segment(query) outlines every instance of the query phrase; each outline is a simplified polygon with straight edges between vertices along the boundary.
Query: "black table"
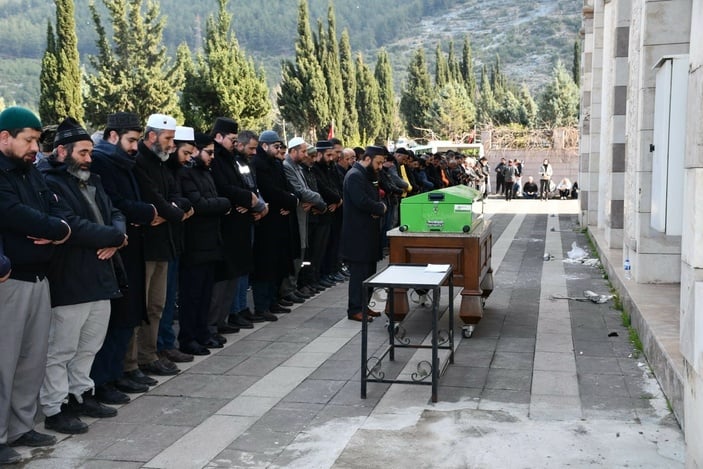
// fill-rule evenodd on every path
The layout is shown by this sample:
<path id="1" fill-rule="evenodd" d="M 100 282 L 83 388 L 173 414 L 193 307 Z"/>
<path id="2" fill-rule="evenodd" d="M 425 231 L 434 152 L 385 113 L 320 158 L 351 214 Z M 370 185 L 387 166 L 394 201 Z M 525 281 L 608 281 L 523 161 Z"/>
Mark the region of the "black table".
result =
<path id="1" fill-rule="evenodd" d="M 392 264 L 365 280 L 362 287 L 363 295 L 363 305 L 368 305 L 368 289 L 385 288 L 389 289 L 387 297 L 387 306 L 389 345 L 379 357 L 367 357 L 368 336 L 367 309 L 363 309 L 361 356 L 361 398 L 366 399 L 367 382 L 421 384 L 432 386 L 432 402 L 437 402 L 437 391 L 440 372 L 438 349 L 446 349 L 450 351 L 448 364 L 454 362 L 454 319 L 453 269 L 449 264 L 433 271 L 426 265 L 400 264 Z M 413 344 L 397 338 L 394 316 L 394 292 L 395 288 L 404 289 L 424 289 L 433 291 L 431 316 L 432 338 L 431 345 Z M 396 380 L 386 379 L 384 373 L 380 370 L 383 357 L 388 356 L 390 361 L 395 361 L 394 348 L 432 348 L 432 360 L 428 370 L 421 367 L 427 361 L 418 363 L 418 372 L 411 374 L 411 380 Z M 448 338 L 440 345 L 438 338 L 438 312 L 441 286 L 446 283 L 449 287 L 449 315 Z M 431 383 L 425 380 L 431 375 Z"/>

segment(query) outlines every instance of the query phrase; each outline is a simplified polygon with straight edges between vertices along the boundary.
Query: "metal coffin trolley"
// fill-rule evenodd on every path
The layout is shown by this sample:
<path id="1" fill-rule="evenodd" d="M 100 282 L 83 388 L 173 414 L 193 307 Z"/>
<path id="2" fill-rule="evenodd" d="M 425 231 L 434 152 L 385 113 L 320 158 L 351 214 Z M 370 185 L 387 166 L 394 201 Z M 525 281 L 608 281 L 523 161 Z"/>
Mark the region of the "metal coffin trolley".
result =
<path id="1" fill-rule="evenodd" d="M 446 265 L 437 270 L 428 265 L 392 264 L 363 282 L 363 305 L 368 304 L 368 289 L 373 288 L 389 288 L 387 311 L 389 320 L 388 331 L 389 345 L 379 357 L 367 357 L 368 337 L 367 308 L 363 310 L 361 353 L 361 398 L 366 398 L 367 382 L 415 384 L 432 385 L 432 402 L 437 402 L 438 379 L 441 373 L 438 352 L 439 348 L 449 350 L 449 363 L 454 363 L 453 269 L 451 265 Z M 395 334 L 394 303 L 394 289 L 406 290 L 410 288 L 433 290 L 431 319 L 432 333 L 431 345 L 412 344 L 399 341 Z M 411 380 L 387 379 L 381 369 L 381 364 L 384 357 L 388 356 L 390 361 L 395 360 L 395 348 L 432 348 L 432 357 L 428 369 L 418 366 L 418 372 L 411 374 Z M 449 305 L 448 338 L 439 344 L 438 322 L 440 291 L 443 284 L 449 284 Z M 427 376 L 431 376 L 431 382 L 426 381 Z"/>

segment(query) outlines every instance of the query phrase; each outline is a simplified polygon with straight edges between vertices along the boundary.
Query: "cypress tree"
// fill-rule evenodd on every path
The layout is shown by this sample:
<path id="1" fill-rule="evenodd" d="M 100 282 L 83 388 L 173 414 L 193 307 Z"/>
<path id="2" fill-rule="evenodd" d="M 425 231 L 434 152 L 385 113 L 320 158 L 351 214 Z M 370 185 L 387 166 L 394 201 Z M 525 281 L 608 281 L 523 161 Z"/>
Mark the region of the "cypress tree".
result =
<path id="1" fill-rule="evenodd" d="M 443 88 L 449 81 L 449 69 L 448 64 L 443 53 L 441 49 L 441 43 L 438 42 L 435 51 L 435 85 L 438 90 Z"/>
<path id="2" fill-rule="evenodd" d="M 56 96 L 54 103 L 54 110 L 59 119 L 68 116 L 73 117 L 81 123 L 84 116 L 82 93 L 82 82 L 75 24 L 75 12 L 73 0 L 56 0 L 56 33 L 55 52 L 57 72 Z"/>
<path id="3" fill-rule="evenodd" d="M 472 128 L 475 122 L 476 112 L 474 105 L 468 98 L 468 92 L 462 83 L 453 81 L 448 83 L 436 94 L 429 111 L 429 127 L 436 131 L 443 137 L 452 140 L 457 140 L 462 138 L 466 132 Z"/>
<path id="4" fill-rule="evenodd" d="M 465 35 L 462 51 L 462 59 L 460 65 L 460 70 L 463 81 L 468 93 L 469 98 L 471 101 L 475 101 L 477 93 L 477 89 L 476 78 L 472 58 L 472 51 L 468 35 Z"/>
<path id="5" fill-rule="evenodd" d="M 393 87 L 392 69 L 387 51 L 381 48 L 378 55 L 374 73 L 374 76 L 379 88 L 379 99 L 380 115 L 381 121 L 379 127 L 379 134 L 385 141 L 393 136 L 393 126 L 395 114 L 395 99 Z"/>
<path id="6" fill-rule="evenodd" d="M 185 85 L 181 98 L 181 104 L 187 125 L 207 130 L 217 116 L 227 116 L 237 121 L 241 128 L 262 130 L 269 125 L 271 106 L 265 78 L 262 71 L 257 71 L 253 61 L 247 58 L 240 47 L 235 35 L 231 30 L 232 15 L 227 11 L 228 0 L 218 0 L 219 8 L 217 18 L 210 16 L 207 21 L 203 53 L 197 56 L 197 66 L 190 65 L 189 55 L 182 60 L 186 62 L 185 71 Z"/>
<path id="7" fill-rule="evenodd" d="M 526 84 L 523 84 L 520 89 L 518 99 L 520 102 L 520 123 L 524 126 L 530 128 L 534 127 L 538 111 L 537 106 Z"/>
<path id="8" fill-rule="evenodd" d="M 309 22 L 307 0 L 301 0 L 299 4 L 298 25 L 298 36 L 295 47 L 296 53 L 295 63 L 284 61 L 282 65 L 282 77 L 281 88 L 276 99 L 283 117 L 300 130 L 305 129 L 313 139 L 317 138 L 319 129 L 329 121 L 329 109 L 326 83 L 315 49 Z"/>
<path id="9" fill-rule="evenodd" d="M 357 107 L 359 118 L 359 129 L 362 144 L 373 143 L 379 135 L 381 122 L 381 115 L 378 85 L 369 67 L 364 63 L 362 55 L 359 54 L 356 62 L 357 84 Z"/>
<path id="10" fill-rule="evenodd" d="M 324 74 L 327 79 L 328 100 L 330 115 L 335 127 L 336 135 L 343 135 L 344 131 L 344 125 L 343 118 L 345 99 L 340 63 L 340 52 L 337 38 L 335 18 L 333 3 L 331 1 L 328 10 L 328 28 L 326 37 L 325 60 L 323 66 Z"/>
<path id="11" fill-rule="evenodd" d="M 62 116 L 57 115 L 57 109 L 56 102 L 58 94 L 57 87 L 59 83 L 56 52 L 56 40 L 51 22 L 47 22 L 47 46 L 42 58 L 41 65 L 41 70 L 39 79 L 40 83 L 39 114 L 42 121 L 47 124 L 60 122 Z"/>
<path id="12" fill-rule="evenodd" d="M 353 60 L 348 31 L 345 29 L 342 33 L 340 43 L 340 66 L 342 82 L 342 86 L 344 91 L 344 108 L 342 120 L 341 133 L 343 141 L 348 145 L 355 145 L 360 142 L 358 112 L 356 106 L 356 97 L 357 89 L 355 65 Z"/>
<path id="13" fill-rule="evenodd" d="M 185 79 L 181 63 L 176 62 L 172 64 L 162 40 L 165 19 L 161 16 L 158 3 L 148 0 L 146 4 L 146 10 L 142 12 L 142 0 L 103 0 L 109 14 L 112 25 L 113 37 L 109 39 L 93 2 L 89 6 L 98 37 L 97 41 L 98 55 L 89 59 L 96 73 L 86 77 L 88 92 L 85 97 L 87 121 L 100 126 L 105 122 L 107 114 L 118 111 L 135 111 L 144 121 L 151 113 L 167 113 L 181 120 L 178 92 L 182 90 Z"/>
<path id="14" fill-rule="evenodd" d="M 454 41 L 450 39 L 447 59 L 449 78 L 449 80 L 455 83 L 463 83 L 463 79 L 461 73 L 461 68 L 458 60 L 455 53 Z"/>
<path id="15" fill-rule="evenodd" d="M 539 108 L 539 117 L 546 125 L 555 127 L 570 126 L 576 125 L 578 121 L 578 112 L 580 95 L 578 86 L 573 82 L 573 78 L 568 72 L 560 60 L 553 70 L 552 80 L 548 84 L 541 96 Z"/>
<path id="16" fill-rule="evenodd" d="M 422 135 L 420 129 L 428 127 L 429 111 L 430 106 L 433 100 L 433 91 L 430 76 L 425 58 L 424 48 L 419 47 L 416 51 L 408 67 L 408 73 L 407 80 L 401 94 L 400 111 L 405 119 L 407 130 L 411 137 Z"/>
<path id="17" fill-rule="evenodd" d="M 573 80 L 576 85 L 580 87 L 580 64 L 581 56 L 580 43 L 577 39 L 574 43 L 573 59 L 572 70 L 572 74 Z"/>
<path id="18" fill-rule="evenodd" d="M 487 68 L 484 63 L 481 70 L 480 97 L 479 95 L 478 114 L 477 119 L 480 124 L 488 125 L 493 123 L 497 105 L 488 75 Z"/>

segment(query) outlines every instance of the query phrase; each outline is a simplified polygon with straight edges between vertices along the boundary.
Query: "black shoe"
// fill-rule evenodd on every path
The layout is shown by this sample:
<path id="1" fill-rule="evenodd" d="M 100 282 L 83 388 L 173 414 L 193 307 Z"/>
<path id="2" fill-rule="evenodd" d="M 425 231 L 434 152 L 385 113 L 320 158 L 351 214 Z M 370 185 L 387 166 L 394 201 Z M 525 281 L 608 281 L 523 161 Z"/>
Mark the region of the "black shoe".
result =
<path id="1" fill-rule="evenodd" d="M 65 411 L 62 411 L 57 414 L 46 418 L 44 424 L 45 428 L 59 433 L 68 434 L 80 434 L 88 432 L 88 425 L 80 420 L 77 416 Z"/>
<path id="2" fill-rule="evenodd" d="M 292 309 L 290 309 L 277 304 L 270 307 L 270 312 L 276 314 L 281 314 L 290 313 Z"/>
<path id="3" fill-rule="evenodd" d="M 336 273 L 332 275 L 331 274 L 330 279 L 338 283 L 340 283 L 346 281 L 346 277 L 344 276 L 340 273 Z"/>
<path id="4" fill-rule="evenodd" d="M 250 329 L 255 328 L 252 322 L 245 319 L 238 314 L 230 314 L 228 320 L 228 324 L 235 327 L 239 328 Z"/>
<path id="5" fill-rule="evenodd" d="M 263 311 L 261 312 L 256 312 L 255 314 L 260 316 L 261 317 L 266 321 L 274 322 L 278 320 L 277 316 L 276 316 L 269 311 Z"/>
<path id="6" fill-rule="evenodd" d="M 219 334 L 228 334 L 237 333 L 241 330 L 239 328 L 228 324 L 224 325 L 218 326 L 218 330 L 217 328 Z"/>
<path id="7" fill-rule="evenodd" d="M 294 302 L 286 299 L 286 298 L 282 298 L 278 300 L 278 305 L 282 306 L 283 307 L 288 307 L 293 306 Z"/>
<path id="8" fill-rule="evenodd" d="M 218 341 L 213 337 L 212 337 L 200 345 L 207 348 L 208 349 L 223 348 L 223 344 Z"/>
<path id="9" fill-rule="evenodd" d="M 137 369 L 136 370 L 132 370 L 124 373 L 123 377 L 129 379 L 129 380 L 139 384 L 144 384 L 150 386 L 154 386 L 158 384 L 157 380 L 145 375 L 141 370 Z"/>
<path id="10" fill-rule="evenodd" d="M 290 305 L 286 305 L 279 301 L 279 303 L 283 306 L 292 306 L 294 303 L 301 304 L 305 302 L 305 298 L 299 297 L 296 293 L 292 293 L 284 297 L 284 301 L 285 300 L 290 303 Z"/>
<path id="11" fill-rule="evenodd" d="M 96 386 L 95 391 L 95 398 L 100 402 L 107 404 L 118 405 L 127 403 L 131 400 L 129 396 L 117 389 L 117 383 L 114 384 L 109 383 L 100 386 Z M 131 389 L 144 389 L 141 391 L 134 390 L 129 392 L 145 392 L 149 390 L 148 386 L 141 384 L 122 378 L 126 383 L 127 381 Z"/>
<path id="12" fill-rule="evenodd" d="M 310 288 L 316 290 L 317 292 L 318 293 L 323 292 L 328 287 L 324 287 L 320 282 L 318 282 L 311 285 Z"/>
<path id="13" fill-rule="evenodd" d="M 164 356 L 158 357 L 158 361 L 166 368 L 172 370 L 176 370 L 180 371 L 175 363 L 171 361 L 171 360 Z"/>
<path id="14" fill-rule="evenodd" d="M 174 369 L 167 366 L 160 360 L 156 360 L 152 362 L 147 364 L 139 365 L 141 371 L 146 374 L 150 374 L 162 376 L 172 376 L 177 374 L 181 371 L 178 368 Z"/>
<path id="15" fill-rule="evenodd" d="M 0 444 L 0 465 L 7 465 L 14 464 L 20 461 L 22 458 L 20 454 L 6 444 Z"/>
<path id="16" fill-rule="evenodd" d="M 306 300 L 308 299 L 313 295 L 305 293 L 303 291 L 299 290 L 295 290 L 294 293 L 294 295 L 301 299 Z"/>
<path id="17" fill-rule="evenodd" d="M 217 333 L 212 335 L 212 338 L 219 342 L 219 343 L 223 345 L 227 343 L 227 338 Z"/>
<path id="18" fill-rule="evenodd" d="M 197 341 L 192 341 L 185 345 L 181 346 L 181 351 L 194 355 L 203 356 L 211 354 L 208 348 L 201 345 Z"/>
<path id="19" fill-rule="evenodd" d="M 327 279 L 323 278 L 318 282 L 319 285 L 325 288 L 329 288 L 334 286 L 335 284 L 331 282 L 330 283 Z"/>
<path id="20" fill-rule="evenodd" d="M 256 313 L 253 313 L 250 311 L 246 312 L 240 312 L 239 315 L 248 321 L 252 322 L 253 323 L 257 323 L 267 321 L 262 316 Z"/>
<path id="21" fill-rule="evenodd" d="M 81 396 L 83 401 L 81 404 L 74 395 L 69 395 L 68 410 L 78 416 L 85 416 L 95 418 L 109 418 L 117 415 L 117 409 L 105 405 L 98 402 L 94 396 L 88 391 Z"/>
<path id="22" fill-rule="evenodd" d="M 30 430 L 9 444 L 10 447 L 21 446 L 36 447 L 51 446 L 57 443 L 56 436 L 40 433 L 34 430 Z"/>

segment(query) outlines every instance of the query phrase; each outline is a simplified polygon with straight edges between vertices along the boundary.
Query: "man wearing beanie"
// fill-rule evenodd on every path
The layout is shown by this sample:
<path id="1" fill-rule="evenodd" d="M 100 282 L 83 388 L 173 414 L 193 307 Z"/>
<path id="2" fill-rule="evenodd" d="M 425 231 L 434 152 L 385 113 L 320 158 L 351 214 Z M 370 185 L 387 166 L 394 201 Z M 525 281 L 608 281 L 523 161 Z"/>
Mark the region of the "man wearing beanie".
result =
<path id="1" fill-rule="evenodd" d="M 11 446 L 42 446 L 55 444 L 56 439 L 52 436 L 33 431 L 38 396 L 45 370 L 51 306 L 47 273 L 56 245 L 65 242 L 72 233 L 67 222 L 62 219 L 63 212 L 54 196 L 33 164 L 37 151 L 42 127 L 38 118 L 30 110 L 20 107 L 9 107 L 0 114 L 0 231 L 5 251 L 12 259 L 12 269 L 9 279 L 0 284 L 0 329 L 4 332 L 0 343 L 0 447 L 0 464 L 11 464 L 22 458 Z"/>
<path id="2" fill-rule="evenodd" d="M 171 224 L 181 223 L 194 214 L 191 204 L 178 193 L 173 176 L 166 164 L 170 156 L 176 149 L 175 139 L 176 122 L 173 117 L 162 114 L 152 114 L 147 121 L 143 138 L 138 145 L 135 174 L 143 199 L 155 206 L 158 212 L 167 221 L 157 226 L 147 226 L 144 232 L 145 262 L 146 278 L 145 282 L 147 313 L 147 321 L 137 328 L 125 361 L 125 371 L 129 372 L 139 367 L 145 374 L 166 375 L 175 375 L 180 371 L 175 364 L 166 358 L 157 356 L 157 342 L 160 319 L 165 305 L 168 263 L 176 257 L 177 250 Z"/>
<path id="3" fill-rule="evenodd" d="M 99 401 L 108 404 L 123 404 L 131 400 L 126 393 L 136 393 L 148 391 L 148 385 L 158 384 L 156 380 L 143 374 L 136 366 L 127 373 L 123 373 L 125 356 L 135 329 L 146 316 L 145 271 L 143 232 L 146 226 L 161 224 L 166 220 L 159 216 L 155 206 L 143 200 L 134 173 L 138 145 L 142 132 L 142 124 L 138 115 L 128 112 L 119 112 L 108 115 L 103 138 L 94 148 L 92 156 L 91 172 L 101 175 L 102 184 L 113 205 L 126 216 L 129 243 L 113 259 L 119 278 L 122 296 L 111 300 L 110 320 L 104 343 L 94 360 L 91 375 L 95 385 L 95 395 Z"/>
<path id="4" fill-rule="evenodd" d="M 117 250 L 127 244 L 125 217 L 112 204 L 102 186 L 99 176 L 91 174 L 90 169 L 93 144 L 89 134 L 73 118 L 67 118 L 58 126 L 54 141 L 54 149 L 50 157 L 41 161 L 39 168 L 45 176 L 48 185 L 70 211 L 69 223 L 72 229 L 73 241 L 57 248 L 49 273 L 52 307 L 46 370 L 40 393 L 40 402 L 45 418 L 45 427 L 60 433 L 73 434 L 86 432 L 89 428 L 78 416 L 101 418 L 116 416 L 117 411 L 113 408 L 102 405 L 93 396 L 94 384 L 89 375 L 95 355 L 102 345 L 110 318 L 110 299 L 121 296 L 112 260 Z M 68 406 L 61 408 L 67 398 Z"/>

